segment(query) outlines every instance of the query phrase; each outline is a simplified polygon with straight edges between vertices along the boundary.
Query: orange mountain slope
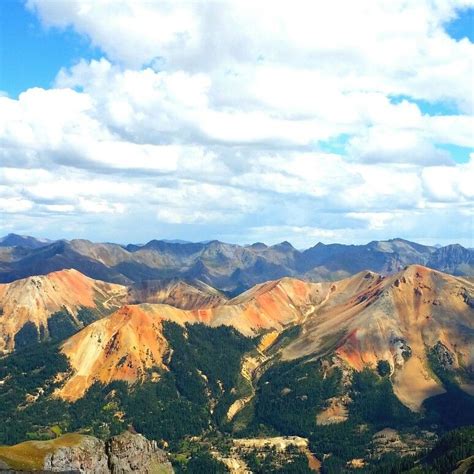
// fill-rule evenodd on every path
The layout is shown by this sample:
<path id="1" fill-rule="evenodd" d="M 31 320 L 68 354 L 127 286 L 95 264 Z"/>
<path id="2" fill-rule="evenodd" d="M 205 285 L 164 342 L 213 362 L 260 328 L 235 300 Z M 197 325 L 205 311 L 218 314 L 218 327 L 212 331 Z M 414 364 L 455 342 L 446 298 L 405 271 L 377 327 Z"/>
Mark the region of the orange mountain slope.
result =
<path id="1" fill-rule="evenodd" d="M 321 302 L 326 284 L 307 282 L 292 278 L 284 278 L 282 279 L 259 284 L 223 305 L 214 308 L 197 310 L 193 312 L 193 318 L 213 326 L 226 325 L 231 326 L 247 336 L 253 336 L 264 330 L 281 330 L 290 324 L 300 324 L 313 307 Z"/>
<path id="2" fill-rule="evenodd" d="M 80 308 L 89 308 L 97 310 L 99 314 L 107 314 L 120 306 L 127 296 L 127 288 L 123 286 L 90 279 L 78 271 L 70 269 L 51 273 L 47 275 L 30 277 L 5 284 L 0 284 L 0 352 L 9 352 L 15 348 L 15 337 L 26 323 L 32 323 L 38 332 L 46 337 L 48 333 L 48 320 L 51 315 L 61 310 L 66 310 L 75 318 Z M 81 321 L 76 320 L 78 327 L 82 325 Z"/>
<path id="3" fill-rule="evenodd" d="M 283 358 L 292 359 L 311 354 L 335 353 L 350 366 L 359 370 L 366 365 L 375 365 L 379 359 L 389 360 L 391 366 L 395 392 L 401 401 L 414 410 L 419 409 L 424 399 L 443 391 L 442 387 L 428 368 L 427 350 L 440 342 L 454 355 L 454 367 L 462 366 L 472 369 L 474 365 L 474 311 L 472 305 L 474 285 L 468 281 L 420 266 L 414 265 L 395 275 L 385 279 L 371 274 L 366 274 L 368 285 L 361 285 L 355 292 L 346 290 L 356 281 L 355 277 L 334 283 L 332 289 L 333 294 L 303 325 L 299 337 L 283 351 Z"/>
<path id="4" fill-rule="evenodd" d="M 124 380 L 130 382 L 143 378 L 147 370 L 156 366 L 166 368 L 163 359 L 169 347 L 163 335 L 162 323 L 165 319 L 180 324 L 201 322 L 210 326 L 229 325 L 249 337 L 266 331 L 279 332 L 292 324 L 302 326 L 299 335 L 280 352 L 283 359 L 294 359 L 308 355 L 332 355 L 358 371 L 367 365 L 375 366 L 378 360 L 384 359 L 390 361 L 395 391 L 400 400 L 413 409 L 418 409 L 424 399 L 443 390 L 439 382 L 428 368 L 427 350 L 439 342 L 454 354 L 454 367 L 472 368 L 474 364 L 474 312 L 472 306 L 474 285 L 468 281 L 419 266 L 411 266 L 398 274 L 387 278 L 371 272 L 363 272 L 338 282 L 313 283 L 287 278 L 258 285 L 224 304 L 210 308 L 185 310 L 167 305 L 146 303 L 127 306 L 109 316 L 86 327 L 63 344 L 62 349 L 71 362 L 72 374 L 59 393 L 63 398 L 74 399 L 80 397 L 94 381 Z"/>
<path id="5" fill-rule="evenodd" d="M 72 323 L 79 329 L 85 324 L 77 319 L 78 310 L 85 307 L 96 311 L 96 317 L 106 316 L 126 303 L 163 303 L 186 309 L 192 309 L 212 307 L 227 302 L 226 297 L 217 290 L 199 281 L 188 283 L 179 280 L 151 281 L 129 287 L 92 279 L 75 270 L 71 269 L 54 272 L 47 275 L 35 276 L 0 285 L 0 354 L 12 351 L 15 347 L 15 338 L 25 325 L 30 332 L 29 336 L 36 341 L 47 339 L 49 335 L 48 322 L 54 313 L 65 310 L 72 316 Z"/>
<path id="6" fill-rule="evenodd" d="M 113 380 L 123 380 L 129 382 L 133 382 L 143 377 L 147 369 L 163 366 L 162 361 L 167 345 L 162 333 L 162 318 L 151 311 L 145 312 L 138 306 L 124 306 L 112 315 L 95 322 L 70 338 L 62 345 L 62 352 L 68 357 L 74 373 L 58 393 L 62 398 L 74 400 L 81 397 L 87 389 L 96 381 L 107 383 Z"/>
<path id="7" fill-rule="evenodd" d="M 201 322 L 210 326 L 229 325 L 247 335 L 255 335 L 263 329 L 283 329 L 286 325 L 303 321 L 307 310 L 313 302 L 319 302 L 321 285 L 285 278 L 285 279 L 260 285 L 221 306 L 207 309 L 183 310 L 169 305 L 157 304 L 145 304 L 125 306 L 113 314 L 90 325 L 67 340 L 62 347 L 62 351 L 69 359 L 74 372 L 59 392 L 63 398 L 74 399 L 79 397 L 96 381 L 107 383 L 113 380 L 124 380 L 130 382 L 143 378 L 147 369 L 154 367 L 164 367 L 162 361 L 168 347 L 162 331 L 162 320 L 168 320 L 180 324 Z"/>

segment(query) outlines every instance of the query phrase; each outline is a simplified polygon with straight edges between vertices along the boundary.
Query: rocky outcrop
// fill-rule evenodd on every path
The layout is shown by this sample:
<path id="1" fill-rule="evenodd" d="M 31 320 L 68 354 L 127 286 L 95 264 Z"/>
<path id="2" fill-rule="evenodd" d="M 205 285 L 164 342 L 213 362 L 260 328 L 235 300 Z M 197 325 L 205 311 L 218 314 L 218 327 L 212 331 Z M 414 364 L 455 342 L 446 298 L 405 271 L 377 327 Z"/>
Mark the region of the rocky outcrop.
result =
<path id="1" fill-rule="evenodd" d="M 120 435 L 113 437 L 106 442 L 106 450 L 108 458 L 110 472 L 113 474 L 124 474 L 134 472 L 146 474 L 157 474 L 174 473 L 173 469 L 166 456 L 165 452 L 158 448 L 156 442 L 148 440 L 142 435 L 129 432 L 125 432 Z"/>
<path id="2" fill-rule="evenodd" d="M 105 442 L 90 436 L 84 436 L 79 444 L 75 446 L 62 447 L 47 455 L 44 462 L 44 470 L 48 471 L 59 472 L 69 471 L 81 473 L 108 474 L 126 474 L 132 472 L 143 474 L 170 474 L 174 472 L 171 464 L 168 460 L 165 452 L 158 448 L 157 443 L 149 440 L 141 435 L 127 431 L 111 438 Z"/>
<path id="3" fill-rule="evenodd" d="M 84 473 L 107 474 L 110 472 L 108 466 L 108 458 L 105 451 L 105 445 L 103 441 L 91 436 L 83 436 L 80 443 L 74 446 L 61 447 L 53 452 L 46 455 L 44 462 L 44 471 L 60 472 L 69 471 Z"/>
<path id="4" fill-rule="evenodd" d="M 469 474 L 473 472 L 474 472 L 474 455 L 463 460 L 458 462 L 456 469 L 454 470 L 452 474 Z"/>
<path id="5" fill-rule="evenodd" d="M 125 432 L 104 442 L 92 436 L 71 433 L 52 440 L 42 441 L 28 441 L 12 446 L 0 446 L 0 472 L 10 473 L 19 472 L 51 472 L 97 474 L 122 474 L 134 472 L 141 474 L 172 474 L 174 471 L 171 464 L 167 459 L 165 452 L 158 448 L 156 442 L 147 440 L 144 436 L 130 432 Z"/>

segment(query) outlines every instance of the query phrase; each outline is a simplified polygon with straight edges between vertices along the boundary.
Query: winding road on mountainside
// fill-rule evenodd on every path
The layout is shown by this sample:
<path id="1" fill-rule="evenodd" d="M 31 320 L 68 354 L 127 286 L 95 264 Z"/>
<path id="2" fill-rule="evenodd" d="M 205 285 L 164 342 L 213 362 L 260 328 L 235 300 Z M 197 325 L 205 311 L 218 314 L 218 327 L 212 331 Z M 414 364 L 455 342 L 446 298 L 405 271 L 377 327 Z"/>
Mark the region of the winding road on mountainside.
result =
<path id="1" fill-rule="evenodd" d="M 280 333 L 277 331 L 272 331 L 263 335 L 257 348 L 257 355 L 251 354 L 244 356 L 242 363 L 240 372 L 242 377 L 249 382 L 251 391 L 250 395 L 241 398 L 233 402 L 229 408 L 227 414 L 227 420 L 232 421 L 237 414 L 255 397 L 255 384 L 263 373 L 260 369 L 272 358 L 265 354 L 265 351 L 271 347 L 278 337 Z M 327 302 L 332 291 L 330 288 L 324 298 L 319 305 L 310 305 L 304 312 L 300 324 L 304 335 L 306 329 L 304 324 L 309 316 L 313 314 Z"/>
<path id="2" fill-rule="evenodd" d="M 257 369 L 263 365 L 269 359 L 260 348 L 261 342 L 257 348 L 257 356 L 252 353 L 243 357 L 240 374 L 243 378 L 249 382 L 251 394 L 247 396 L 234 401 L 229 408 L 226 416 L 229 422 L 253 399 L 256 393 L 254 384 L 258 380 L 256 375 Z M 273 332 L 268 334 L 276 333 L 276 331 L 272 331 Z"/>

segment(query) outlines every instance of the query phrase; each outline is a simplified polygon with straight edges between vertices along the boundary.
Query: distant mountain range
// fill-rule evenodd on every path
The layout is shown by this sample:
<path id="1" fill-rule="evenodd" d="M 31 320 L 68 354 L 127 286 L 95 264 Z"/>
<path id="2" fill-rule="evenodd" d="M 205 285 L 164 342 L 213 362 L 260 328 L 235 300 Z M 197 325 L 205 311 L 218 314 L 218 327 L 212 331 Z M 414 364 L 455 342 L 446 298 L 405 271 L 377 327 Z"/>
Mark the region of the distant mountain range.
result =
<path id="1" fill-rule="evenodd" d="M 459 276 L 474 276 L 474 251 L 457 244 L 442 247 L 426 246 L 398 238 L 385 241 L 374 241 L 365 245 L 319 244 L 302 251 L 295 249 L 288 241 L 270 246 L 260 243 L 244 246 L 225 243 L 216 240 L 198 243 L 162 240 L 153 240 L 143 245 L 130 244 L 96 243 L 80 239 L 51 241 L 37 239 L 33 237 L 10 234 L 0 240 L 0 282 L 10 282 L 20 278 L 73 268 L 92 278 L 115 283 L 128 284 L 152 280 L 175 278 L 183 280 L 199 280 L 233 296 L 258 283 L 287 276 L 304 278 L 313 281 L 334 280 L 344 278 L 367 269 L 384 274 L 392 274 L 411 264 L 418 264 Z"/>

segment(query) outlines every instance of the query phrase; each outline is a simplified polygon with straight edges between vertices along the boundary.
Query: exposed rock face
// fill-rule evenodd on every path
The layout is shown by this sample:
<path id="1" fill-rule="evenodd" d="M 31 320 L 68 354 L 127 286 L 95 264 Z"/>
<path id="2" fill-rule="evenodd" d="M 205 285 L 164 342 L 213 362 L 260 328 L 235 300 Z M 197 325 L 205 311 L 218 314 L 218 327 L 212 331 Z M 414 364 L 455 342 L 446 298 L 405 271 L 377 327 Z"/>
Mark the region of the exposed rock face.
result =
<path id="1" fill-rule="evenodd" d="M 46 455 L 44 462 L 44 470 L 58 472 L 70 471 L 83 473 L 108 474 L 110 471 L 108 467 L 108 459 L 105 450 L 105 446 L 104 442 L 91 436 L 84 436 L 79 444 L 75 446 L 60 447 L 53 452 Z"/>
<path id="2" fill-rule="evenodd" d="M 165 452 L 158 448 L 155 441 L 149 441 L 143 435 L 125 432 L 120 435 L 114 437 L 105 442 L 92 436 L 71 433 L 52 440 L 42 441 L 28 441 L 12 446 L 0 446 L 0 470 L 8 472 L 20 472 L 15 469 L 31 472 L 51 472 L 99 474 L 123 474 L 133 472 L 144 474 L 170 474 L 174 472 L 171 464 L 167 459 Z"/>
<path id="3" fill-rule="evenodd" d="M 433 357 L 435 357 L 438 363 L 446 370 L 451 370 L 455 362 L 455 356 L 442 342 L 438 341 L 435 346 L 431 349 Z"/>
<path id="4" fill-rule="evenodd" d="M 108 455 L 110 472 L 114 474 L 124 474 L 132 472 L 136 472 L 146 474 L 170 473 L 174 472 L 172 466 L 168 461 L 164 452 L 158 448 L 155 441 L 150 441 L 140 434 L 134 434 L 130 432 L 125 432 L 120 435 L 111 438 L 106 444 L 106 450 Z"/>
<path id="5" fill-rule="evenodd" d="M 474 456 L 471 456 L 459 462 L 457 466 L 456 470 L 453 471 L 453 474 L 469 474 L 473 472 L 474 472 Z"/>

